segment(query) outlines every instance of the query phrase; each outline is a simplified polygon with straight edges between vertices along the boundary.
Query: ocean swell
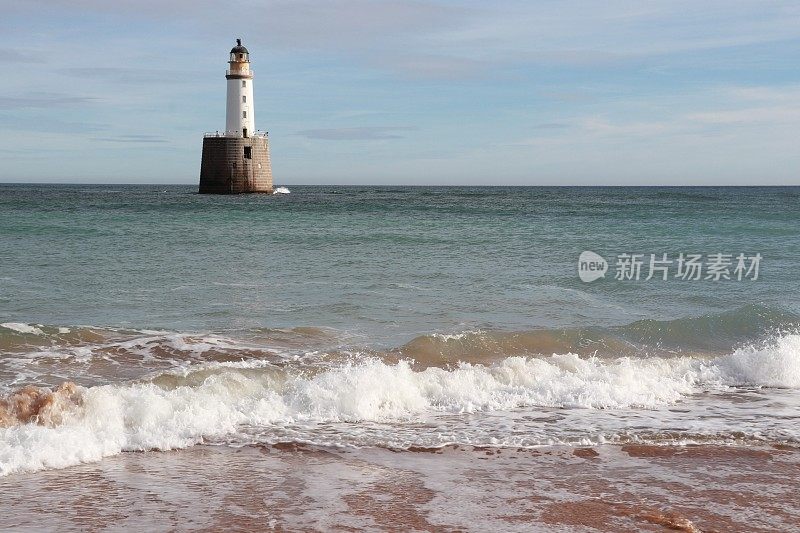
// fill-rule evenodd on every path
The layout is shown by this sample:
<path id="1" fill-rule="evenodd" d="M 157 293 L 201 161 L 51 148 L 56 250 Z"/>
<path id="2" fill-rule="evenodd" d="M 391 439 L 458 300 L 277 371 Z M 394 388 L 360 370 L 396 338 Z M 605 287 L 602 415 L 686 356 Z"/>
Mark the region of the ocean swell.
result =
<path id="1" fill-rule="evenodd" d="M 726 353 L 739 346 L 800 330 L 800 317 L 791 312 L 755 305 L 748 305 L 728 312 L 671 320 L 643 320 L 611 328 L 570 328 L 521 331 L 476 330 L 450 334 L 437 333 L 418 336 L 396 350 L 404 356 L 428 364 L 450 363 L 460 361 L 476 361 L 504 356 L 561 353 L 593 354 L 616 356 L 620 355 L 709 352 Z"/>

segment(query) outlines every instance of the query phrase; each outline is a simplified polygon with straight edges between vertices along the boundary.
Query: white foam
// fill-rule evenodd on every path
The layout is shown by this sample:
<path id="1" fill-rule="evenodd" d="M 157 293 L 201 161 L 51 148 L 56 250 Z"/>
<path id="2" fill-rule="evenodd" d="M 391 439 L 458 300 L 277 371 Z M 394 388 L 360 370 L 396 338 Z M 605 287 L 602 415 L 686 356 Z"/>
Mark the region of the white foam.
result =
<path id="1" fill-rule="evenodd" d="M 29 424 L 0 429 L 0 474 L 62 467 L 130 450 L 183 448 L 208 439 L 223 439 L 245 426 L 277 429 L 299 423 L 326 424 L 344 422 L 357 434 L 360 423 L 413 421 L 443 413 L 471 413 L 481 411 L 508 411 L 526 407 L 531 413 L 542 407 L 596 409 L 657 409 L 703 390 L 741 385 L 800 388 L 800 335 L 788 335 L 765 347 L 744 349 L 712 360 L 691 357 L 599 360 L 566 353 L 545 358 L 510 357 L 491 366 L 463 364 L 449 370 L 435 367 L 416 371 L 408 360 L 391 365 L 374 358 L 316 371 L 286 370 L 260 360 L 192 366 L 176 375 L 172 385 L 160 387 L 148 382 L 82 388 L 83 403 L 63 414 L 64 422 L 55 428 Z"/>
<path id="2" fill-rule="evenodd" d="M 441 333 L 434 333 L 430 335 L 431 337 L 442 340 L 446 342 L 453 340 L 462 340 L 474 336 L 482 334 L 482 330 L 471 330 L 458 333 L 447 334 Z"/>
<path id="3" fill-rule="evenodd" d="M 274 189 L 273 194 L 290 194 L 291 191 L 288 188 L 284 187 L 278 187 Z"/>
<path id="4" fill-rule="evenodd" d="M 248 349 L 249 345 L 238 341 L 214 335 L 198 335 L 175 333 L 169 333 L 143 330 L 144 336 L 136 337 L 132 339 L 95 345 L 83 348 L 92 353 L 103 353 L 104 349 L 112 348 L 116 350 L 122 350 L 133 353 L 145 359 L 153 357 L 154 350 L 158 349 L 178 352 L 184 356 L 201 357 L 204 353 L 214 350 L 225 350 Z M 71 355 L 74 349 L 64 350 Z"/>
<path id="5" fill-rule="evenodd" d="M 772 344 L 762 347 L 748 347 L 737 350 L 733 354 L 718 358 L 713 362 L 727 383 L 733 385 L 751 385 L 771 387 L 800 388 L 800 335 L 786 335 L 779 338 Z"/>
<path id="6" fill-rule="evenodd" d="M 2 327 L 21 333 L 25 333 L 39 335 L 45 334 L 42 330 L 35 326 L 23 323 L 10 322 L 0 324 Z"/>

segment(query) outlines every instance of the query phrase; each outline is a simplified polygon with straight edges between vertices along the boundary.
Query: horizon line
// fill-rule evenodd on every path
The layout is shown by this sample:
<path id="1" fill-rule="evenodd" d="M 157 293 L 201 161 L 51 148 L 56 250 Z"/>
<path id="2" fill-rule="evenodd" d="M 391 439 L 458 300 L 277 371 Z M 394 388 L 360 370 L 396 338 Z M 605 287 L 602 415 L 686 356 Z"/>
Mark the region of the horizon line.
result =
<path id="1" fill-rule="evenodd" d="M 718 188 L 722 187 L 733 188 L 800 187 L 800 184 L 761 184 L 755 185 L 727 184 L 583 184 L 529 184 L 525 185 L 515 184 L 409 184 L 395 183 L 373 184 L 354 184 L 338 183 L 334 184 L 316 183 L 279 184 L 274 188 L 285 187 L 396 187 L 421 188 L 446 187 L 516 188 L 535 187 L 566 188 L 595 188 L 602 187 L 613 188 Z M 6 182 L 0 181 L 0 186 L 17 185 L 85 186 L 93 185 L 98 186 L 139 186 L 144 187 L 155 186 L 186 187 L 191 186 L 197 188 L 197 184 L 185 183 L 141 183 L 119 182 L 115 183 L 103 182 Z"/>

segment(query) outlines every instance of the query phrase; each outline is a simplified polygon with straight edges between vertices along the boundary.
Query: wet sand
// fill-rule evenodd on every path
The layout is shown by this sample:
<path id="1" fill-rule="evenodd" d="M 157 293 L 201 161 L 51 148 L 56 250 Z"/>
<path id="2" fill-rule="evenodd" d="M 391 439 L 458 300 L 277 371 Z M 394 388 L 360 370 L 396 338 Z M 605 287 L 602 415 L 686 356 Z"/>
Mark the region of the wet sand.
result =
<path id="1" fill-rule="evenodd" d="M 20 531 L 133 530 L 194 530 L 359 531 L 363 530 L 434 531 L 787 531 L 800 529 L 800 449 L 776 447 L 658 446 L 601 446 L 590 448 L 493 449 L 466 447 L 396 451 L 376 448 L 356 449 L 326 449 L 290 444 L 236 448 L 205 446 L 170 452 L 127 453 L 95 463 L 59 470 L 1 477 L 0 529 Z"/>

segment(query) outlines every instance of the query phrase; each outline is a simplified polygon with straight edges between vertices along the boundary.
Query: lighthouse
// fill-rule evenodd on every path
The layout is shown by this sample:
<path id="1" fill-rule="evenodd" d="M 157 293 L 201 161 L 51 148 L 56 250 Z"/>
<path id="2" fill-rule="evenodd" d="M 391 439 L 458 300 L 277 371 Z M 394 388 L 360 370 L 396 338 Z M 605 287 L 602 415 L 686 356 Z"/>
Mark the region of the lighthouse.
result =
<path id="1" fill-rule="evenodd" d="M 237 39 L 237 44 L 230 53 L 229 69 L 226 73 L 227 85 L 226 134 L 231 134 L 247 138 L 249 134 L 255 132 L 254 124 L 253 75 L 250 69 L 249 52 L 241 43 L 241 39 Z"/>
<path id="2" fill-rule="evenodd" d="M 203 140 L 199 192 L 208 194 L 273 193 L 273 183 L 269 152 L 268 133 L 256 131 L 254 110 L 253 85 L 254 74 L 252 70 L 248 49 L 242 45 L 241 39 L 236 39 L 236 46 L 231 49 L 226 74 L 227 89 L 226 112 L 226 123 L 224 132 L 206 133 Z"/>

